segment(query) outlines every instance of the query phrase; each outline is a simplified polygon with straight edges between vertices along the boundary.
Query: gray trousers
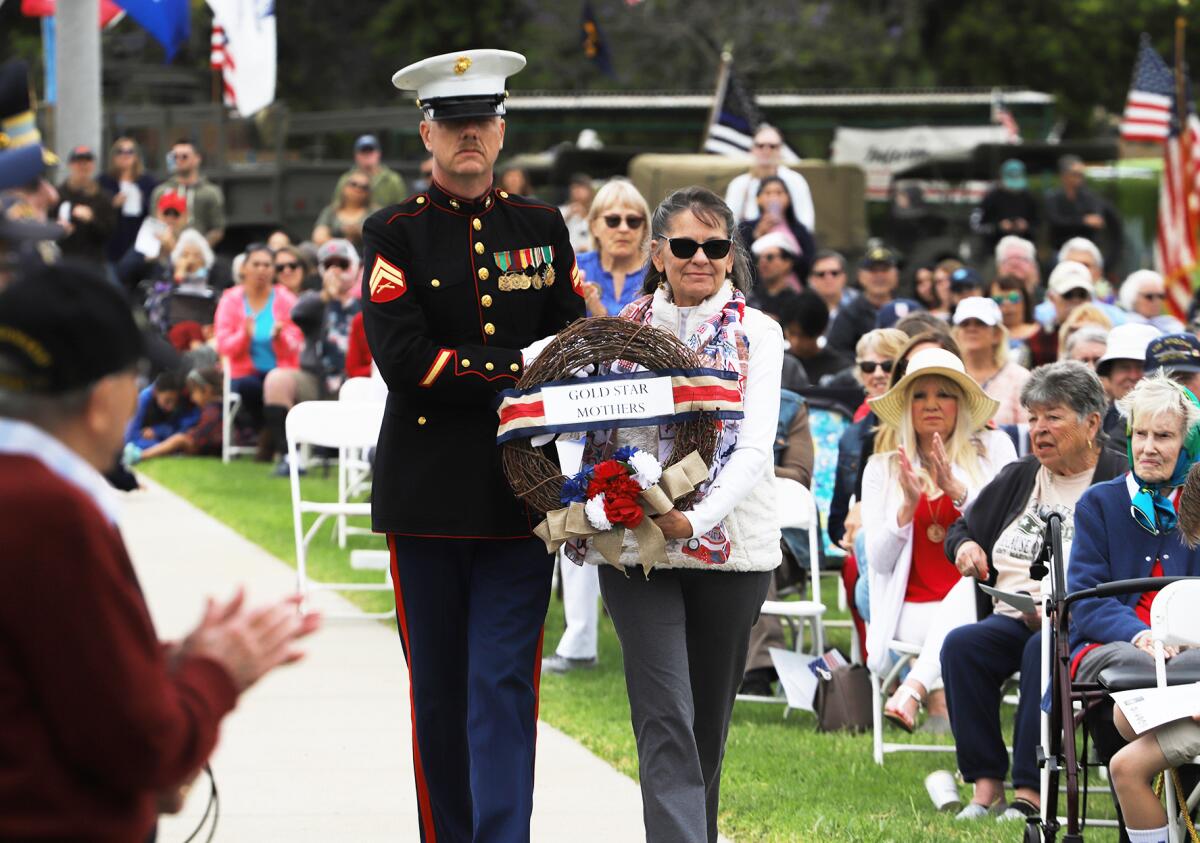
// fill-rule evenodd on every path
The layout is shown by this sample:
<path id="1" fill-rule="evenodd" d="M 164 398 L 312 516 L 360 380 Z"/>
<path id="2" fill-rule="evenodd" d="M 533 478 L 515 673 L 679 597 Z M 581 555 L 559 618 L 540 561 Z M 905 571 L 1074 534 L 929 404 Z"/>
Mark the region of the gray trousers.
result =
<path id="1" fill-rule="evenodd" d="M 716 843 L 721 766 L 734 699 L 744 672 L 749 635 L 764 599 L 772 572 L 735 572 L 663 569 L 653 571 L 647 580 L 639 568 L 630 568 L 628 576 L 605 564 L 599 568 L 600 590 L 622 646 L 632 723 L 637 745 L 647 843 Z"/>
<path id="2" fill-rule="evenodd" d="M 1101 671 L 1112 666 L 1153 666 L 1154 658 L 1131 643 L 1118 641 L 1105 644 L 1090 651 L 1082 657 L 1074 680 L 1083 683 L 1093 683 L 1097 681 Z M 1193 648 L 1182 651 L 1177 656 L 1166 660 L 1166 670 L 1169 675 L 1174 667 L 1200 664 L 1200 649 Z"/>

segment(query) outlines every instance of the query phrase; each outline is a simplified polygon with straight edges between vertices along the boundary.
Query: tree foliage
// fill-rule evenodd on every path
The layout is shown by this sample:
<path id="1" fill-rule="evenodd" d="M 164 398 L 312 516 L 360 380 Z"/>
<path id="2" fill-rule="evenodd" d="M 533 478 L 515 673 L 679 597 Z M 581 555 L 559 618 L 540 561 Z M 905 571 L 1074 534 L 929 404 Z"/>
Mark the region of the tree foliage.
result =
<path id="1" fill-rule="evenodd" d="M 389 77 L 399 68 L 424 56 L 483 46 L 520 50 L 530 65 L 513 84 L 516 90 L 711 90 L 722 47 L 731 46 L 740 75 L 756 90 L 936 87 L 1021 86 L 1054 93 L 1071 135 L 1092 132 L 1120 111 L 1128 87 L 1140 32 L 1147 31 L 1168 63 L 1173 60 L 1174 21 L 1179 7 L 1170 0 L 1062 0 L 1021 3 L 991 0 L 647 0 L 631 6 L 624 0 L 591 0 L 616 73 L 610 78 L 585 58 L 580 47 L 581 0 L 474 0 L 469 4 L 407 0 L 331 3 L 326 0 L 278 0 L 279 98 L 296 110 L 384 106 L 398 101 Z M 211 16 L 203 0 L 193 0 L 193 38 L 174 63 L 194 74 L 197 101 L 209 99 L 208 50 Z M 0 55 L 39 58 L 38 21 L 21 17 L 17 0 L 0 1 Z M 162 50 L 128 18 L 105 36 L 105 60 L 161 65 Z M 1189 10 L 1191 43 L 1200 45 L 1200 14 Z"/>

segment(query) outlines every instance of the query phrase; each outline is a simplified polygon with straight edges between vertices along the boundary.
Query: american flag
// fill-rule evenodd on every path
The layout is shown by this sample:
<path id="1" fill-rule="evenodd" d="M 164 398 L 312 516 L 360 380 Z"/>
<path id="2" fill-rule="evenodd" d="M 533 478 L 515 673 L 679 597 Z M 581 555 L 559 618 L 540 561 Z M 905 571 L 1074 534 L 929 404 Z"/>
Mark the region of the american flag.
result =
<path id="1" fill-rule="evenodd" d="M 1191 106 L 1189 94 L 1186 120 L 1180 122 L 1177 105 L 1174 73 L 1150 45 L 1148 36 L 1143 34 L 1133 80 L 1121 129 L 1122 139 L 1155 142 L 1163 144 L 1163 168 L 1159 194 L 1158 221 L 1154 252 L 1156 267 L 1166 280 L 1167 308 L 1178 318 L 1186 317 L 1192 298 L 1192 276 L 1197 260 L 1197 224 L 1200 218 L 1200 122 Z"/>
<path id="2" fill-rule="evenodd" d="M 1139 47 L 1138 57 L 1120 128 L 1121 138 L 1126 141 L 1161 142 L 1169 136 L 1175 96 L 1173 71 L 1152 47 L 1148 35 L 1143 34 Z"/>
<path id="3" fill-rule="evenodd" d="M 224 104 L 229 107 L 234 107 L 236 103 L 234 91 L 225 78 L 224 70 L 233 67 L 233 60 L 226 48 L 229 40 L 224 31 L 224 27 L 214 20 L 211 37 L 211 49 L 210 66 L 213 71 L 221 72 Z"/>
<path id="4" fill-rule="evenodd" d="M 1019 126 L 1012 113 L 1004 103 L 1002 94 L 997 90 L 993 90 L 991 114 L 991 123 L 1004 127 L 1007 137 L 1007 143 L 1019 143 L 1021 139 Z"/>

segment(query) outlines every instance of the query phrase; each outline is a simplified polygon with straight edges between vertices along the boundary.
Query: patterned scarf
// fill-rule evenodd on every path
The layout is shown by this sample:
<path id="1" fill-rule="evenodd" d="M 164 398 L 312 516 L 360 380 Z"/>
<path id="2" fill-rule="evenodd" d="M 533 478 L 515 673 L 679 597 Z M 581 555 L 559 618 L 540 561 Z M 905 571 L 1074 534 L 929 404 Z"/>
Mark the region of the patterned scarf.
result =
<path id="1" fill-rule="evenodd" d="M 749 341 L 743 325 L 746 301 L 742 292 L 734 288 L 731 298 L 718 312 L 700 323 L 682 341 L 700 356 L 702 366 L 738 373 L 738 388 L 744 398 L 749 361 Z M 683 542 L 679 549 L 682 553 L 709 564 L 723 564 L 730 555 L 731 545 L 723 525 L 719 523 L 700 537 Z M 720 436 L 707 481 L 700 486 L 694 502 L 698 502 L 706 496 L 716 476 L 728 461 L 734 450 L 741 424 L 740 420 L 717 421 L 720 428 Z M 647 326 L 653 326 L 654 294 L 635 299 L 621 311 L 620 317 Z M 603 447 L 611 437 L 611 432 L 596 432 L 588 436 L 583 459 L 584 464 L 591 464 L 602 458 Z M 670 456 L 675 435 L 675 424 L 659 426 L 659 458 L 664 464 Z M 645 369 L 631 361 L 618 360 L 611 364 L 609 371 L 624 374 Z"/>

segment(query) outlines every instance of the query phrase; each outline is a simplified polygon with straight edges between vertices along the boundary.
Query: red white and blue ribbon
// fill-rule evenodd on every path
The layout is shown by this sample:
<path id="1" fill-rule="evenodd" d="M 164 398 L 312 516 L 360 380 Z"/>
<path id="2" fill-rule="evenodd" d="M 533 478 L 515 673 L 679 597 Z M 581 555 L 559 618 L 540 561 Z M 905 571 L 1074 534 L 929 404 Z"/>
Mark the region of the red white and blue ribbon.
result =
<path id="1" fill-rule="evenodd" d="M 527 390 L 505 390 L 498 395 L 497 412 L 499 419 L 496 443 L 501 444 L 513 439 L 548 433 L 582 432 L 590 430 L 648 426 L 688 421 L 705 414 L 711 418 L 738 419 L 743 417 L 742 397 L 738 385 L 738 373 L 712 368 L 691 368 L 611 374 L 579 379 L 573 378 L 546 383 Z M 674 412 L 665 415 L 604 419 L 587 419 L 566 423 L 548 423 L 542 392 L 544 388 L 565 386 L 582 388 L 612 381 L 631 381 L 669 377 Z"/>

